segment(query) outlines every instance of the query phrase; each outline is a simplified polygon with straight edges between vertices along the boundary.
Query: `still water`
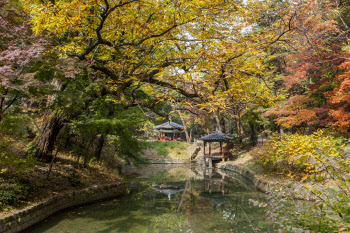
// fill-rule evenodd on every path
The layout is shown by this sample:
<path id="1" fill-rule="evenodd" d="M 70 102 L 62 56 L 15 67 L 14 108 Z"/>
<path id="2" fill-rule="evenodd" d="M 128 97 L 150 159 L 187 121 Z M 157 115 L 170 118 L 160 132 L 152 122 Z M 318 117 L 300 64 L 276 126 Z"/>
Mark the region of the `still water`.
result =
<path id="1" fill-rule="evenodd" d="M 267 197 L 262 193 L 258 192 L 250 181 L 237 174 L 211 169 L 204 169 L 200 167 L 178 166 L 170 167 L 162 166 L 154 167 L 150 165 L 142 170 L 130 169 L 128 173 L 130 193 L 126 197 L 97 203 L 61 212 L 50 217 L 27 231 L 31 233 L 94 233 L 127 232 L 139 233 L 146 232 L 243 232 L 273 232 L 272 223 L 266 220 L 264 209 L 248 203 L 250 199 L 265 201 Z"/>

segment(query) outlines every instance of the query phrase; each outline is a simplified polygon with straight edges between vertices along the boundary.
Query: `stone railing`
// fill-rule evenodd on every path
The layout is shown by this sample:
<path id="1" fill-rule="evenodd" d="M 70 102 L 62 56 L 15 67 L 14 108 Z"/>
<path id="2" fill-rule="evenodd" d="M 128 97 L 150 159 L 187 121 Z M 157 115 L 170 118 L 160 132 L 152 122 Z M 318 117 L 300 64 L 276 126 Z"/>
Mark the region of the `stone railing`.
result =
<path id="1" fill-rule="evenodd" d="M 62 194 L 49 198 L 42 202 L 34 206 L 29 207 L 25 209 L 6 217 L 0 217 L 0 233 L 15 233 L 20 232 L 37 223 L 43 220 L 49 216 L 59 211 L 72 207 L 83 205 L 94 202 L 118 197 L 126 195 L 127 191 L 127 187 L 125 182 L 119 182 L 121 183 L 107 185 L 95 186 L 90 187 L 83 190 L 73 191 L 68 193 Z"/>

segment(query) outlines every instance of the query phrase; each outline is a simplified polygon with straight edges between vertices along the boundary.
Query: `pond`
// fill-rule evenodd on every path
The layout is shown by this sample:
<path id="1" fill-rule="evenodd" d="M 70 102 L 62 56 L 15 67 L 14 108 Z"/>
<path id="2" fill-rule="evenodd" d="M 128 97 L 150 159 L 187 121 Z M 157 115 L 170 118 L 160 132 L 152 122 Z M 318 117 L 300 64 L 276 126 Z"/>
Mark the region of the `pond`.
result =
<path id="1" fill-rule="evenodd" d="M 264 201 L 267 197 L 262 193 L 258 192 L 250 181 L 236 173 L 228 173 L 221 170 L 207 169 L 182 165 L 150 165 L 140 170 L 131 167 L 127 172 L 130 191 L 129 195 L 123 198 L 101 202 L 67 210 L 54 215 L 26 231 L 32 233 L 76 233 L 80 232 L 89 233 L 126 232 L 247 232 L 273 232 L 272 223 L 266 220 L 265 210 L 249 203 L 249 199 Z"/>

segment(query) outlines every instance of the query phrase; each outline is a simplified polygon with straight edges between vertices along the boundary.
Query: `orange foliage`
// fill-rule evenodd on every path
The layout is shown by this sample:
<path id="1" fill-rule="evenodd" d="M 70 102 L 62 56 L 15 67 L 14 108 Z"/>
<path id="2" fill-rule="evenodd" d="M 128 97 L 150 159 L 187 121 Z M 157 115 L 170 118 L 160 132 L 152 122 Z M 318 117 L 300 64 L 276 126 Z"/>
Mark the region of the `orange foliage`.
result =
<path id="1" fill-rule="evenodd" d="M 308 109 L 306 107 L 308 103 L 312 102 L 312 99 L 304 95 L 300 95 L 298 96 L 294 96 L 286 100 L 283 104 L 283 106 L 276 106 L 265 112 L 262 116 L 266 117 L 274 115 L 278 117 L 276 121 L 278 124 L 282 124 L 285 128 L 289 128 L 295 126 L 300 125 L 304 123 L 309 123 L 315 119 L 318 108 Z"/>
<path id="2" fill-rule="evenodd" d="M 349 50 L 341 47 L 348 44 L 347 38 L 349 25 L 346 25 L 340 14 L 336 15 L 333 12 L 343 12 L 343 6 L 329 0 L 306 0 L 291 7 L 286 17 L 294 14 L 294 19 L 292 23 L 292 30 L 286 41 L 287 47 L 294 51 L 286 56 L 286 65 L 285 69 L 288 73 L 284 78 L 287 87 L 290 91 L 292 97 L 284 102 L 282 106 L 277 106 L 265 113 L 265 116 L 273 115 L 277 116 L 276 122 L 286 127 L 290 127 L 304 123 L 330 124 L 343 130 L 350 128 L 350 71 Z M 310 97 L 316 95 L 319 100 L 314 100 Z M 324 95 L 322 101 L 322 92 Z M 333 91 L 329 91 L 332 87 Z M 315 120 L 319 118 L 317 122 Z"/>
<path id="3" fill-rule="evenodd" d="M 339 128 L 345 132 L 350 126 L 350 61 L 346 60 L 348 61 L 343 62 L 339 67 L 341 69 L 345 71 L 341 75 L 337 76 L 338 86 L 332 91 L 325 94 L 329 98 L 328 102 L 332 108 L 330 111 L 331 116 L 337 120 L 333 125 Z"/>

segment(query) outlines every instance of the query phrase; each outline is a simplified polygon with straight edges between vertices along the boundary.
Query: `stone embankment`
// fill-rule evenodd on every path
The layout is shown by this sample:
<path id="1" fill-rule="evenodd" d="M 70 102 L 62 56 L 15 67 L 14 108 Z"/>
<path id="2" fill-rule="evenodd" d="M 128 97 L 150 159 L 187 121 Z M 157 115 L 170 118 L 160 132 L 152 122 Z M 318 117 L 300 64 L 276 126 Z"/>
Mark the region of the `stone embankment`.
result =
<path id="1" fill-rule="evenodd" d="M 25 209 L 6 217 L 0 217 L 0 233 L 15 233 L 20 232 L 37 223 L 38 223 L 53 214 L 59 211 L 69 208 L 87 204 L 95 202 L 119 197 L 126 195 L 127 191 L 127 187 L 125 182 L 119 182 L 121 183 L 107 185 L 95 186 L 82 190 L 74 191 L 67 193 L 58 195 L 48 199 L 34 206 L 29 207 Z"/>
<path id="2" fill-rule="evenodd" d="M 190 163 L 192 162 L 188 159 L 148 159 L 148 161 L 146 161 L 150 164 L 185 164 Z"/>
<path id="3" fill-rule="evenodd" d="M 268 192 L 272 190 L 273 189 L 279 189 L 284 186 L 284 187 L 288 187 L 288 189 L 283 189 L 286 195 L 290 196 L 292 198 L 312 201 L 316 200 L 316 198 L 309 190 L 303 189 L 302 190 L 301 185 L 300 185 L 290 182 L 290 184 L 278 183 L 273 181 L 269 181 L 264 177 L 260 177 L 253 172 L 246 168 L 245 168 L 241 165 L 232 164 L 226 163 L 220 163 L 219 165 L 218 163 L 218 168 L 228 171 L 234 172 L 239 174 L 247 178 L 253 182 L 256 188 L 260 191 L 264 192 Z"/>

